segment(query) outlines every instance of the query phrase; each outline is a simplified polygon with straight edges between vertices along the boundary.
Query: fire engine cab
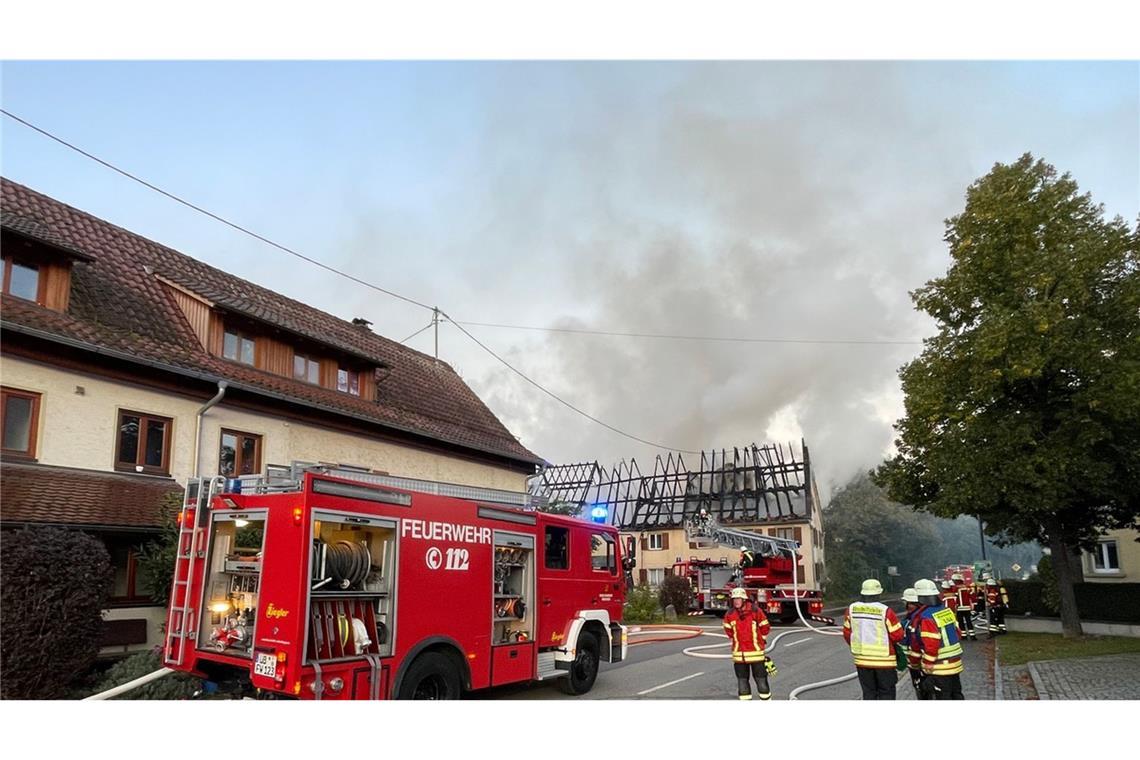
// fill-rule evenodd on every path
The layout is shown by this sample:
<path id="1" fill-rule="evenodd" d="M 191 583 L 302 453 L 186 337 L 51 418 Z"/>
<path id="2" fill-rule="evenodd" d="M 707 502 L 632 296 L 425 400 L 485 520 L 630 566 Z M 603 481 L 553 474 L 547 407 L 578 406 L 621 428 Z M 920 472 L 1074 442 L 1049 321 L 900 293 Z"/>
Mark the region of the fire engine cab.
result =
<path id="1" fill-rule="evenodd" d="M 589 692 L 602 662 L 619 662 L 626 656 L 627 638 L 621 619 L 626 590 L 621 568 L 632 561 L 610 526 L 477 500 L 389 486 L 390 479 L 366 473 L 311 469 L 300 473 L 299 482 L 274 486 L 216 478 L 191 482 L 180 518 L 178 553 L 168 616 L 164 665 L 216 682 L 243 682 L 261 695 L 316 699 L 455 699 L 463 692 L 512 683 L 555 679 L 568 694 Z"/>

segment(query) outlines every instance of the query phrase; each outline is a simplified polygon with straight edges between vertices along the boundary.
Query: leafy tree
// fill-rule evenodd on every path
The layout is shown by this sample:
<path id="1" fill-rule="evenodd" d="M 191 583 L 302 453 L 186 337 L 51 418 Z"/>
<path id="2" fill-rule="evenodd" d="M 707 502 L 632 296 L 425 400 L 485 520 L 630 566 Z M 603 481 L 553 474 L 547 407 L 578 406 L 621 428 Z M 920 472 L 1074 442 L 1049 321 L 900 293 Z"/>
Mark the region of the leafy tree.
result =
<path id="1" fill-rule="evenodd" d="M 668 574 L 663 580 L 659 589 L 659 598 L 662 609 L 672 604 L 678 615 L 685 615 L 692 605 L 693 597 L 691 584 L 687 578 Z"/>
<path id="2" fill-rule="evenodd" d="M 178 493 L 170 493 L 160 505 L 161 525 L 159 536 L 140 547 L 137 570 L 142 587 L 157 604 L 165 605 L 172 587 L 179 531 L 176 519 L 182 504 L 182 496 Z"/>
<path id="3" fill-rule="evenodd" d="M 106 607 L 112 588 L 112 573 L 110 557 L 102 541 L 78 531 L 38 527 L 34 529 L 0 530 L 0 699 L 51 699 L 65 696 L 70 682 L 92 665 L 98 652 L 103 628 L 102 610 Z"/>
<path id="4" fill-rule="evenodd" d="M 897 455 L 879 468 L 875 476 L 893 498 L 943 516 L 978 515 L 999 540 L 1037 540 L 1051 547 L 1061 600 L 1061 614 L 1065 636 L 1081 635 L 1073 584 L 1080 578 L 1076 555 L 1106 529 L 1134 525 L 1140 510 L 1140 224 L 1134 231 L 1119 217 L 1106 221 L 1103 209 L 1069 177 L 1027 154 L 1011 165 L 998 164 L 968 189 L 964 211 L 947 221 L 945 238 L 953 261 L 947 273 L 911 294 L 917 307 L 935 319 L 939 332 L 926 340 L 922 354 L 900 370 L 907 415 L 897 422 Z"/>

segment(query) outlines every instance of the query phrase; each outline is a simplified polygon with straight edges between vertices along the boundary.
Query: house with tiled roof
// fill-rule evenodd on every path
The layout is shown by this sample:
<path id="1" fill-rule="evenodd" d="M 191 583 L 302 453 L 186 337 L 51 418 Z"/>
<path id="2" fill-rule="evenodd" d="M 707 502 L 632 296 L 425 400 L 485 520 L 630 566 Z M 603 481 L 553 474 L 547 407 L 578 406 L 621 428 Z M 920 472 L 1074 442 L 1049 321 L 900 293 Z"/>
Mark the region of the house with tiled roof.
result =
<path id="1" fill-rule="evenodd" d="M 216 268 L 6 179 L 0 181 L 3 274 L 0 319 L 3 442 L 0 460 L 0 526 L 59 525 L 90 531 L 105 539 L 117 569 L 110 641 L 140 646 L 157 641 L 161 614 L 135 581 L 137 547 L 159 530 L 162 500 L 198 475 L 254 475 L 297 461 L 345 464 L 398 476 L 522 493 L 541 459 L 520 443 L 448 364 L 374 333 L 365 322 L 339 318 Z"/>

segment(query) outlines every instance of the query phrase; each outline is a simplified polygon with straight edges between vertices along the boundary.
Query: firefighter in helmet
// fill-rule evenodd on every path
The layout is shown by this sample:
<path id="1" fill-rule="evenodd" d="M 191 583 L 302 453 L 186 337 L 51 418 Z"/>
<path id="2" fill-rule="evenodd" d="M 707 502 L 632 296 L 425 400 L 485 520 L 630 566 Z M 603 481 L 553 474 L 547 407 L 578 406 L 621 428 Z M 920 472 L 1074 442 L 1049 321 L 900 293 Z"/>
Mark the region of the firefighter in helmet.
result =
<path id="1" fill-rule="evenodd" d="M 988 624 L 990 638 L 999 633 L 1006 633 L 1005 612 L 1009 603 L 1008 593 L 1005 587 L 991 577 L 986 582 L 986 590 L 985 594 L 987 606 L 989 611 Z"/>
<path id="2" fill-rule="evenodd" d="M 740 549 L 741 554 L 740 559 L 740 565 L 741 569 L 752 567 L 754 563 L 754 554 L 747 546 L 741 546 Z"/>
<path id="3" fill-rule="evenodd" d="M 956 609 L 957 621 L 960 632 L 971 640 L 976 640 L 976 635 L 972 619 L 974 603 L 974 594 L 972 586 L 966 583 L 962 574 L 956 572 L 951 576 L 957 598 Z"/>
<path id="4" fill-rule="evenodd" d="M 843 625 L 843 635 L 846 642 L 850 645 L 864 700 L 892 700 L 896 698 L 895 652 L 894 645 L 903 639 L 903 631 L 893 611 L 879 600 L 883 590 L 879 580 L 867 579 L 862 584 L 859 601 L 848 606 Z"/>
<path id="5" fill-rule="evenodd" d="M 914 587 L 922 607 L 916 614 L 918 635 L 912 642 L 912 647 L 921 657 L 923 676 L 922 685 L 930 698 L 941 700 L 964 700 L 960 677 L 963 670 L 961 637 L 954 612 L 941 603 L 941 596 L 933 581 L 923 579 L 916 582 Z"/>
<path id="6" fill-rule="evenodd" d="M 770 630 L 770 624 L 760 606 L 750 603 L 746 590 L 738 587 L 731 591 L 732 608 L 724 615 L 723 627 L 732 645 L 732 659 L 738 686 L 738 696 L 740 700 L 752 700 L 750 676 L 755 681 L 760 700 L 770 700 L 771 693 L 767 677 L 769 671 L 765 650 L 766 637 Z"/>
<path id="7" fill-rule="evenodd" d="M 927 693 L 922 687 L 922 680 L 921 653 L 915 650 L 914 642 L 919 638 L 918 623 L 918 616 L 923 607 L 914 588 L 906 588 L 903 593 L 902 597 L 905 603 L 905 613 L 900 622 L 904 633 L 901 644 L 904 649 L 907 662 L 907 668 L 917 699 L 922 700 L 928 699 Z"/>
<path id="8" fill-rule="evenodd" d="M 957 615 L 958 596 L 955 588 L 950 580 L 942 580 L 941 585 L 940 600 L 943 606 L 949 609 Z"/>

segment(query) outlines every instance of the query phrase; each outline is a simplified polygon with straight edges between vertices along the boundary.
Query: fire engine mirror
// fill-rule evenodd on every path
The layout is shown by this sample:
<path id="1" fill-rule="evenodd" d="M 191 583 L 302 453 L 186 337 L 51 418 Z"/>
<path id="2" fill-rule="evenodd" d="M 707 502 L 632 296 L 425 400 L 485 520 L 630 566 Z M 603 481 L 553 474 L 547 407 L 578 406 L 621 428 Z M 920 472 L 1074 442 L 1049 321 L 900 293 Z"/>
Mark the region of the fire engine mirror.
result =
<path id="1" fill-rule="evenodd" d="M 626 552 L 627 556 L 631 559 L 636 559 L 636 539 L 631 536 L 626 538 Z"/>

